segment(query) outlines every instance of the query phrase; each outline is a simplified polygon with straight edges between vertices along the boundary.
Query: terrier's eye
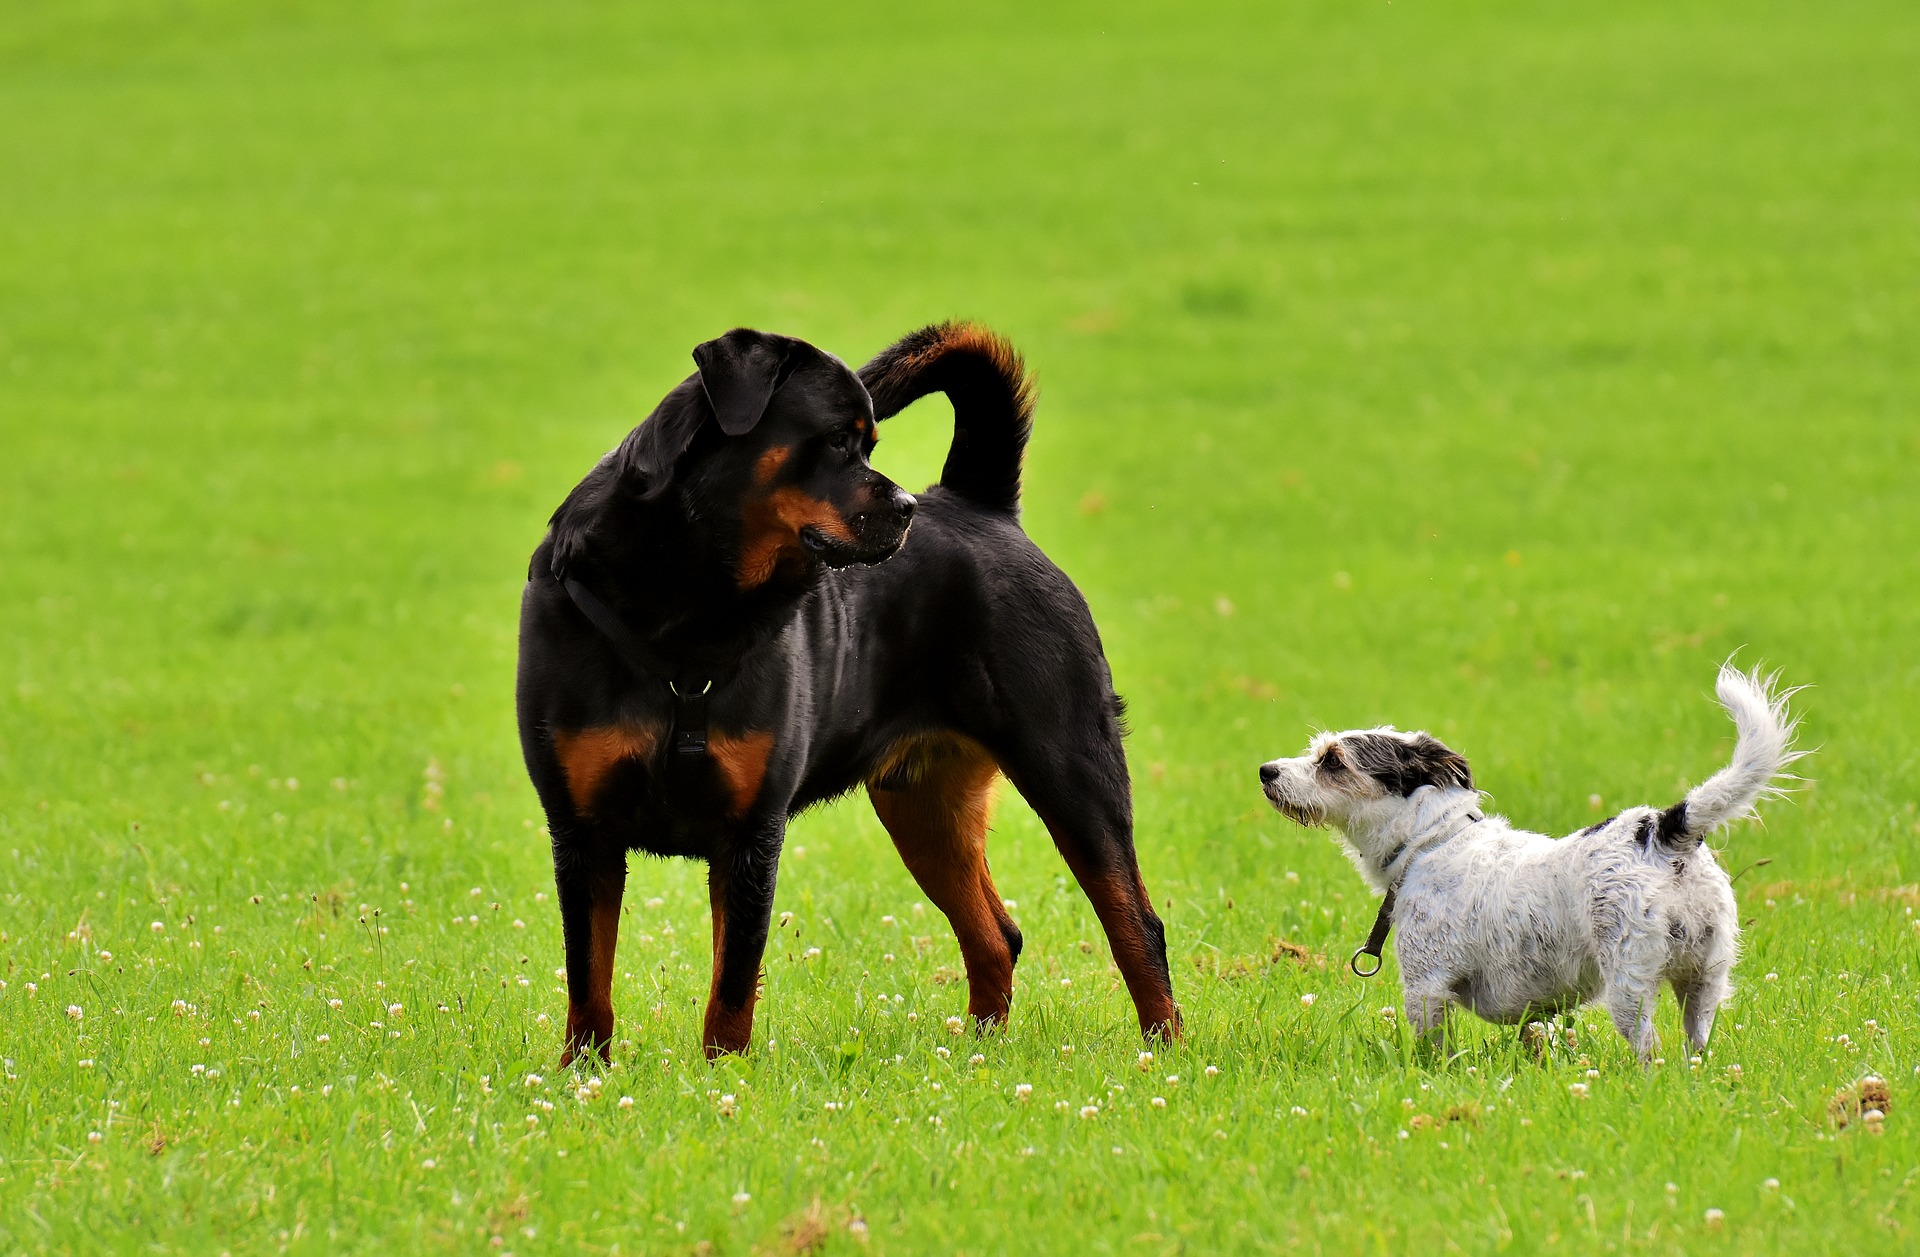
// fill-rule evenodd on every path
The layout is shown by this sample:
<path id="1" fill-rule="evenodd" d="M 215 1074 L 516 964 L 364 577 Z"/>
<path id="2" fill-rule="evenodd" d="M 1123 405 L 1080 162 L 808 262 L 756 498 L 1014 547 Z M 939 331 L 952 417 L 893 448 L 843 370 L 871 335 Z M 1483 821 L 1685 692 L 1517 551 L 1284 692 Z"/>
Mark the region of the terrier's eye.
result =
<path id="1" fill-rule="evenodd" d="M 1344 770 L 1346 766 L 1337 745 L 1333 745 L 1322 752 L 1316 763 L 1316 768 L 1321 771 L 1332 773 Z"/>

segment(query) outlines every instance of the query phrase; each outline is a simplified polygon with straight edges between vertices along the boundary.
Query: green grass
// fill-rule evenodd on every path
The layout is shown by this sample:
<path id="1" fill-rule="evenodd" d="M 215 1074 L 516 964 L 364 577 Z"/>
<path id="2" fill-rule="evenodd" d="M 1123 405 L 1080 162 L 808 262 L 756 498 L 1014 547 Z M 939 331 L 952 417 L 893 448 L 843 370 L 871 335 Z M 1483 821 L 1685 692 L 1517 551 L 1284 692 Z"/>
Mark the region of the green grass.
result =
<path id="1" fill-rule="evenodd" d="M 1920 688 L 1920 146 L 1920 20 L 1901 4 L 1401 4 L 837 7 L 381 4 L 6 5 L 0 28 L 0 1249 L 30 1251 L 748 1252 L 798 1247 L 903 1252 L 1899 1251 L 1920 1227 L 1915 906 Z M 738 322 L 798 333 L 857 361 L 914 324 L 957 314 L 987 319 L 1022 345 L 1043 382 L 1026 524 L 1088 594 L 1133 713 L 1139 849 L 1168 934 L 1190 1035 L 1147 1067 L 1092 916 L 1030 812 L 1003 795 L 992 858 L 1029 943 L 1007 1034 L 950 1037 L 959 956 L 860 799 L 804 818 L 791 835 L 754 1054 L 708 1067 L 696 1049 L 708 944 L 697 868 L 636 861 L 616 992 L 620 1046 L 595 1100 L 559 1069 L 558 920 L 510 713 L 515 607 L 526 556 L 562 493 L 687 370 L 690 345 Z M 1373 905 L 1330 841 L 1264 809 L 1252 769 L 1325 725 L 1429 726 L 1467 753 L 1500 811 L 1559 833 L 1618 805 L 1665 801 L 1724 761 L 1730 730 L 1709 698 L 1713 666 L 1736 649 L 1802 683 L 1815 786 L 1726 839 L 1749 924 L 1738 994 L 1700 1068 L 1685 1062 L 1667 1001 L 1668 1064 L 1643 1073 L 1597 1014 L 1544 1064 L 1495 1029 L 1463 1024 L 1458 1060 L 1422 1060 L 1380 1014 L 1398 987 L 1343 972 Z M 912 485 L 932 478 L 950 430 L 934 402 L 888 424 L 879 462 Z M 1894 1089 L 1883 1134 L 1827 1121 L 1833 1091 L 1873 1071 Z M 1326 954 L 1326 967 L 1271 959 L 1276 938 Z"/>

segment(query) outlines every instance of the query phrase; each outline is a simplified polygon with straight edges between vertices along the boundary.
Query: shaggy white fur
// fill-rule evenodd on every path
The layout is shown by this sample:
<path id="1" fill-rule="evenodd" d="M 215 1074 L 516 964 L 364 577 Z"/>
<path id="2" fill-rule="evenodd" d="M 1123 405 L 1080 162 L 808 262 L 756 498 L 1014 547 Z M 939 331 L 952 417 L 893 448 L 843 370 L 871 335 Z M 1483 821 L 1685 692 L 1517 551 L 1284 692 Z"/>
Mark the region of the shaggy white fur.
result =
<path id="1" fill-rule="evenodd" d="M 1466 761 L 1428 735 L 1384 728 L 1319 735 L 1300 758 L 1274 760 L 1260 768 L 1265 794 L 1276 809 L 1304 824 L 1333 826 L 1358 870 L 1375 889 L 1394 892 L 1393 919 L 1408 1022 L 1423 1032 L 1442 1033 L 1448 1006 L 1458 1004 L 1493 1022 L 1515 1023 L 1598 1000 L 1644 1059 L 1658 1047 L 1652 1017 L 1662 982 L 1671 983 L 1680 1001 L 1685 1032 L 1696 1048 L 1706 1043 L 1738 952 L 1738 915 L 1729 877 L 1702 840 L 1721 826 L 1746 818 L 1762 798 L 1782 793 L 1783 769 L 1804 754 L 1791 749 L 1795 729 L 1776 679 L 1727 667 L 1719 672 L 1715 691 L 1739 730 L 1732 763 L 1671 807 L 1632 809 L 1561 839 L 1515 829 L 1503 818 L 1483 816 Z"/>

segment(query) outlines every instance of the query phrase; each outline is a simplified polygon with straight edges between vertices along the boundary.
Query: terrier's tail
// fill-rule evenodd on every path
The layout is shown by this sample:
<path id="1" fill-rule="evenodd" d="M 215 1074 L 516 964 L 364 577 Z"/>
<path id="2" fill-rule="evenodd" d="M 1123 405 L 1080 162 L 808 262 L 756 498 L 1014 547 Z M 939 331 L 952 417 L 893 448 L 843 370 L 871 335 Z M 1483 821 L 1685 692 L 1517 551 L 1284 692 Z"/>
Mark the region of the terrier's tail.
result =
<path id="1" fill-rule="evenodd" d="M 1751 815 L 1760 799 L 1786 794 L 1782 781 L 1795 780 L 1783 770 L 1807 753 L 1792 748 L 1798 722 L 1790 717 L 1786 702 L 1796 690 L 1780 690 L 1778 674 L 1766 678 L 1757 670 L 1743 674 L 1729 663 L 1721 667 L 1716 684 L 1717 697 L 1737 725 L 1738 735 L 1732 762 L 1660 815 L 1657 833 L 1660 843 L 1678 850 L 1692 849 L 1716 829 Z"/>

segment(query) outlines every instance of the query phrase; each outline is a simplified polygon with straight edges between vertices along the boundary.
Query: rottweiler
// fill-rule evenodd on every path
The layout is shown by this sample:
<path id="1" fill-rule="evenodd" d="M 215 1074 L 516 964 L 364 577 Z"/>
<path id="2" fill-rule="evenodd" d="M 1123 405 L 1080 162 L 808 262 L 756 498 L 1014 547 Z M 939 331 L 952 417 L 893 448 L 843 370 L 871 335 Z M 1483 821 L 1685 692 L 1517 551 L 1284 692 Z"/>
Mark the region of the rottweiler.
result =
<path id="1" fill-rule="evenodd" d="M 991 881 L 985 847 L 994 776 L 1004 774 L 1038 813 L 1096 911 L 1149 1038 L 1179 1034 L 1163 932 L 1136 864 L 1121 703 L 1084 597 L 1019 526 L 1020 472 L 1034 404 L 1030 377 L 1010 343 L 977 323 L 942 323 L 911 333 L 855 371 L 802 340 L 739 328 L 694 349 L 695 370 L 567 495 L 531 559 L 520 622 L 516 712 L 525 762 L 548 819 L 570 995 L 563 1064 L 588 1051 L 610 1056 L 615 948 L 629 851 L 707 862 L 714 952 L 703 1039 L 708 1056 L 747 1050 L 788 818 L 863 785 L 911 874 L 955 929 L 968 975 L 970 1016 L 981 1026 L 1005 1021 L 1022 938 Z M 869 465 L 879 423 L 935 390 L 951 400 L 956 428 L 939 482 L 915 499 Z"/>

